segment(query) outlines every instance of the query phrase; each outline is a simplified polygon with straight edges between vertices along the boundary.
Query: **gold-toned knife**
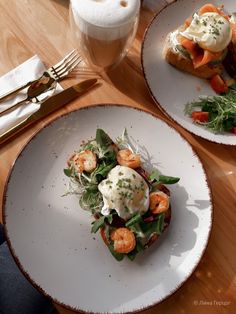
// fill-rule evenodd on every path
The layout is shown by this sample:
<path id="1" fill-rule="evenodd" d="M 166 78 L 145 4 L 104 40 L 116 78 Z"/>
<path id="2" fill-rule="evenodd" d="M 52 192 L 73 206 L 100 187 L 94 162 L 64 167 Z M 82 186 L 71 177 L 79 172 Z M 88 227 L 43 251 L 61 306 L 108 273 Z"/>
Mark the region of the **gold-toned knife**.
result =
<path id="1" fill-rule="evenodd" d="M 8 130 L 4 133 L 0 135 L 0 144 L 1 144 L 26 127 L 55 111 L 89 90 L 93 86 L 97 83 L 97 79 L 88 79 L 68 88 L 57 94 L 49 98 L 45 101 L 41 103 L 39 110 L 37 111 L 29 117 Z"/>

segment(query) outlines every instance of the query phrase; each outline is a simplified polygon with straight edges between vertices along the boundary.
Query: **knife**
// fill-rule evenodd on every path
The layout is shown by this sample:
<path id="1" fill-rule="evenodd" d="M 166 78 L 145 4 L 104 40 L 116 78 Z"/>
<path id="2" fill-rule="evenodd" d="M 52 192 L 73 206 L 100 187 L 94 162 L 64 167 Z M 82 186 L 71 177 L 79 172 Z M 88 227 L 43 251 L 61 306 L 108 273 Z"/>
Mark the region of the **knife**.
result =
<path id="1" fill-rule="evenodd" d="M 97 79 L 88 79 L 68 88 L 57 94 L 49 98 L 45 101 L 41 103 L 39 110 L 34 113 L 29 117 L 0 135 L 0 144 L 1 144 L 26 127 L 46 116 L 53 112 L 57 110 L 71 101 L 83 94 L 96 84 Z"/>

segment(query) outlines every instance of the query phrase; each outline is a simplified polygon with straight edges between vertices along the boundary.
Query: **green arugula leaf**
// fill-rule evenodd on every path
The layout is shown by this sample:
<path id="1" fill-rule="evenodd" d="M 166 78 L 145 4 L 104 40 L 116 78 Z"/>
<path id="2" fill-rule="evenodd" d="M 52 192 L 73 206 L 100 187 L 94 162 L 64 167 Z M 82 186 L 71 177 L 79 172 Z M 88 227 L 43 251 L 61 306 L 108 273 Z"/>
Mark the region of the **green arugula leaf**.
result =
<path id="1" fill-rule="evenodd" d="M 135 249 L 128 253 L 127 256 L 131 261 L 133 261 L 138 253 L 144 250 L 144 247 L 141 242 L 139 238 L 136 238 L 136 245 Z"/>
<path id="2" fill-rule="evenodd" d="M 92 233 L 96 233 L 99 229 L 100 228 L 104 226 L 106 227 L 107 226 L 106 223 L 106 219 L 110 225 L 111 224 L 113 219 L 113 214 L 109 214 L 108 216 L 102 216 L 98 219 L 92 222 L 92 226 L 93 224 L 91 231 Z"/>
<path id="3" fill-rule="evenodd" d="M 104 131 L 105 130 L 99 129 L 97 129 L 96 134 L 96 141 L 99 146 L 104 150 L 108 148 L 113 142 L 110 138 Z"/>
<path id="4" fill-rule="evenodd" d="M 137 240 L 136 243 L 137 241 L 136 246 L 137 253 L 138 252 L 140 252 L 144 250 L 145 249 L 139 238 L 135 239 Z"/>
<path id="5" fill-rule="evenodd" d="M 127 256 L 132 262 L 135 258 L 138 252 L 134 250 L 133 251 L 128 253 Z"/>
<path id="6" fill-rule="evenodd" d="M 167 184 L 173 184 L 177 183 L 180 179 L 181 178 L 175 177 L 170 176 L 162 175 L 157 171 L 159 170 L 155 170 L 153 171 L 152 172 L 150 176 L 150 180 L 153 182 L 154 181 L 158 183 Z"/>
<path id="7" fill-rule="evenodd" d="M 159 176 L 160 174 L 158 170 L 153 170 L 150 175 L 150 177 L 149 177 L 151 181 L 155 181 L 154 180 L 158 181 L 159 180 Z"/>
<path id="8" fill-rule="evenodd" d="M 92 233 L 96 233 L 105 223 L 105 220 L 106 216 L 103 216 L 98 219 L 92 222 L 92 226 L 93 224 L 91 231 Z"/>
<path id="9" fill-rule="evenodd" d="M 231 89 L 236 90 L 236 83 L 235 83 L 231 85 L 230 88 Z"/>
<path id="10" fill-rule="evenodd" d="M 111 224 L 113 220 L 113 214 L 108 214 L 110 215 L 106 216 L 107 219 L 109 224 Z"/>
<path id="11" fill-rule="evenodd" d="M 105 227 L 105 235 L 108 242 L 110 238 L 110 228 L 106 223 L 104 227 Z"/>
<path id="12" fill-rule="evenodd" d="M 109 164 L 103 163 L 105 164 L 101 165 L 100 169 L 98 170 L 98 174 L 99 174 L 105 178 L 106 178 L 111 169 L 113 169 L 115 167 L 116 163 L 112 162 L 114 163 Z"/>
<path id="13" fill-rule="evenodd" d="M 97 167 L 92 173 L 90 178 L 92 183 L 94 184 L 98 184 L 99 183 L 104 179 L 105 179 L 110 171 L 110 170 L 114 168 L 116 164 L 116 162 L 109 163 L 109 164 L 104 161 L 103 160 L 102 164 L 98 165 Z"/>
<path id="14" fill-rule="evenodd" d="M 68 168 L 64 169 L 64 174 L 69 177 L 73 176 L 72 175 L 72 169 Z"/>
<path id="15" fill-rule="evenodd" d="M 111 149 L 107 151 L 104 155 L 105 159 L 107 163 L 114 162 L 114 160 L 116 164 L 117 163 L 116 158 L 116 153 L 112 147 L 109 148 Z"/>
<path id="16" fill-rule="evenodd" d="M 157 220 L 150 222 L 147 223 L 143 222 L 140 223 L 140 226 L 146 238 L 149 239 L 151 235 L 155 233 L 159 235 L 161 234 L 164 228 L 164 222 L 165 214 L 163 213 L 158 215 Z"/>
<path id="17" fill-rule="evenodd" d="M 110 243 L 110 245 L 108 245 L 108 247 L 111 253 L 115 258 L 118 262 L 119 261 L 123 260 L 124 256 L 124 254 L 115 252 L 113 247 Z"/>
<path id="18" fill-rule="evenodd" d="M 141 228 L 145 236 L 145 238 L 149 239 L 150 237 L 153 233 L 157 233 L 157 228 L 158 222 L 156 219 L 155 221 L 147 223 L 140 223 Z"/>
<path id="19" fill-rule="evenodd" d="M 236 117 L 234 118 L 230 117 L 224 121 L 223 122 L 223 127 L 225 131 L 229 131 L 233 129 L 234 126 L 236 126 Z"/>
<path id="20" fill-rule="evenodd" d="M 202 111 L 203 111 L 211 113 L 215 112 L 214 108 L 207 102 L 203 102 L 202 107 Z"/>
<path id="21" fill-rule="evenodd" d="M 181 178 L 176 177 L 161 175 L 159 177 L 159 183 L 168 184 L 173 184 L 177 183 L 180 179 Z"/>
<path id="22" fill-rule="evenodd" d="M 158 214 L 157 227 L 157 234 L 160 235 L 163 231 L 164 227 L 164 223 L 165 215 L 164 213 L 159 215 Z"/>
<path id="23" fill-rule="evenodd" d="M 139 213 L 135 215 L 130 219 L 126 222 L 125 226 L 128 227 L 129 227 L 142 221 L 142 217 Z"/>

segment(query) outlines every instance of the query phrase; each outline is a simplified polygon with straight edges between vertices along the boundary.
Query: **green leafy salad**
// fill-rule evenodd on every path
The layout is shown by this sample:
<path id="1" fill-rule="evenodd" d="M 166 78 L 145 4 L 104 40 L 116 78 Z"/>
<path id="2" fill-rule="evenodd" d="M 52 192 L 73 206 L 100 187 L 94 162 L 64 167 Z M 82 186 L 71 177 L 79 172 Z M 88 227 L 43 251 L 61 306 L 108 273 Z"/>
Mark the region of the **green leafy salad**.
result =
<path id="1" fill-rule="evenodd" d="M 150 156 L 146 151 L 140 152 L 139 148 L 129 136 L 125 130 L 122 135 L 114 141 L 101 129 L 97 129 L 95 139 L 82 143 L 79 149 L 71 156 L 67 162 L 67 167 L 64 171 L 65 175 L 70 177 L 70 186 L 69 193 L 78 194 L 81 208 L 90 212 L 94 218 L 92 224 L 91 232 L 96 233 L 99 229 L 103 240 L 108 247 L 113 256 L 120 262 L 126 255 L 131 261 L 135 258 L 137 254 L 150 246 L 169 225 L 171 217 L 170 191 L 164 184 L 176 184 L 180 179 L 176 177 L 162 175 L 158 170 L 153 168 L 150 164 Z M 144 170 L 150 167 L 150 171 Z"/>
<path id="2" fill-rule="evenodd" d="M 204 126 L 208 129 L 215 133 L 230 132 L 236 134 L 236 84 L 230 86 L 229 90 L 227 93 L 219 95 L 206 97 L 200 97 L 198 101 L 196 101 L 189 103 L 185 106 L 185 114 L 191 117 L 195 123 L 200 124 Z"/>

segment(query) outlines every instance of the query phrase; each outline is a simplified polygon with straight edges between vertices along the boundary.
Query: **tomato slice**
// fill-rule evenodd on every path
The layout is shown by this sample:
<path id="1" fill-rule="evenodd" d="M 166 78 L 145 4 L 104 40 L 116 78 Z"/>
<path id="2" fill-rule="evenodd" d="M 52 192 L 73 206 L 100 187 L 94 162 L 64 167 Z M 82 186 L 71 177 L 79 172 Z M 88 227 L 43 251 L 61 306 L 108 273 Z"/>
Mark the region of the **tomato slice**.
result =
<path id="1" fill-rule="evenodd" d="M 195 112 L 192 112 L 191 116 L 193 120 L 193 121 L 198 122 L 208 122 L 209 120 L 209 112 L 197 111 L 193 111 Z"/>
<path id="2" fill-rule="evenodd" d="M 232 131 L 232 133 L 236 134 L 236 126 L 234 126 L 231 131 Z"/>
<path id="3" fill-rule="evenodd" d="M 210 81 L 211 86 L 213 90 L 217 93 L 219 93 L 219 94 L 228 92 L 228 87 L 222 77 L 218 74 L 217 74 L 213 76 Z"/>

